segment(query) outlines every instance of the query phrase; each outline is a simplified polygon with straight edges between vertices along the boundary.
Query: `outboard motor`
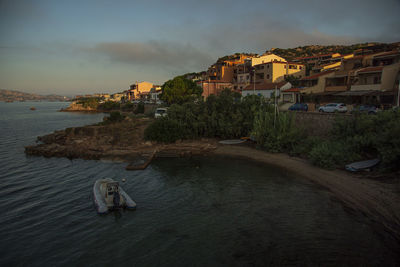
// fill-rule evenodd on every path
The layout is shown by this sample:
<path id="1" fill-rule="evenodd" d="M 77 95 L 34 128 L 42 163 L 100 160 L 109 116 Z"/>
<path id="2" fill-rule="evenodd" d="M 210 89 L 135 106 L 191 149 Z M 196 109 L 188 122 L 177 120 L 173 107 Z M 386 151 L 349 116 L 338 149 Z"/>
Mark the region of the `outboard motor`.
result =
<path id="1" fill-rule="evenodd" d="M 120 207 L 120 196 L 119 192 L 114 192 L 113 196 L 113 200 L 114 208 L 117 209 Z"/>

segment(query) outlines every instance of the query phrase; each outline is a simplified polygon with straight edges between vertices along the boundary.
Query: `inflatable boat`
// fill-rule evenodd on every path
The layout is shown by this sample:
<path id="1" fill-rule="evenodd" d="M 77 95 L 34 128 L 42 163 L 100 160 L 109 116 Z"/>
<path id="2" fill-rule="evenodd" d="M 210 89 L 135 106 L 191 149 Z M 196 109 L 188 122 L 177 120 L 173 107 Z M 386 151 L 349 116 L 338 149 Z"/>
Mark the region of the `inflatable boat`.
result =
<path id="1" fill-rule="evenodd" d="M 111 210 L 114 210 L 122 208 L 134 209 L 136 208 L 136 204 L 120 186 L 118 182 L 108 178 L 104 179 L 100 179 L 96 181 L 93 188 L 94 199 L 96 206 L 98 214 L 103 214 L 107 213 Z"/>

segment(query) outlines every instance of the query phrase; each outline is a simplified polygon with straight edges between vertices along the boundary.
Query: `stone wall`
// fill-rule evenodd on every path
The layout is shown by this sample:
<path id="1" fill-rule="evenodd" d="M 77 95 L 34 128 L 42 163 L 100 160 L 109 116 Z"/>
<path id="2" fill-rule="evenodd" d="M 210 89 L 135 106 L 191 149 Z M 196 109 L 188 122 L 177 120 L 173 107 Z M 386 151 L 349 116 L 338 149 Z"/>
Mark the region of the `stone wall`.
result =
<path id="1" fill-rule="evenodd" d="M 352 116 L 348 114 L 339 114 L 333 113 L 329 114 L 325 113 L 303 112 L 296 112 L 296 125 L 305 129 L 306 133 L 309 135 L 319 136 L 323 137 L 328 135 L 331 130 L 334 123 L 336 119 L 341 118 L 349 118 Z"/>

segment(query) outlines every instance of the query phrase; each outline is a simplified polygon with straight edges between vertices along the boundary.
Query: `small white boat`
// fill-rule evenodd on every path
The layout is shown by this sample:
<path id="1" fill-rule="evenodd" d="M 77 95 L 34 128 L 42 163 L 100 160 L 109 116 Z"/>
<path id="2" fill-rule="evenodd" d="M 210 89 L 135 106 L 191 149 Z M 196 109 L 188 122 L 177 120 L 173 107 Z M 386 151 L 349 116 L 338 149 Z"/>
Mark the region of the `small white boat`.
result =
<path id="1" fill-rule="evenodd" d="M 233 139 L 231 140 L 225 140 L 219 141 L 220 144 L 231 145 L 239 144 L 242 143 L 246 142 L 246 139 Z"/>
<path id="2" fill-rule="evenodd" d="M 93 189 L 94 199 L 98 213 L 101 214 L 107 213 L 111 210 L 119 209 L 125 207 L 129 209 L 136 209 L 136 204 L 120 186 L 118 182 L 108 178 L 105 179 L 100 179 L 95 182 Z"/>
<path id="3" fill-rule="evenodd" d="M 362 170 L 368 170 L 372 168 L 377 165 L 380 161 L 377 157 L 376 159 L 369 160 L 352 163 L 345 166 L 345 168 L 346 170 L 354 172 Z"/>

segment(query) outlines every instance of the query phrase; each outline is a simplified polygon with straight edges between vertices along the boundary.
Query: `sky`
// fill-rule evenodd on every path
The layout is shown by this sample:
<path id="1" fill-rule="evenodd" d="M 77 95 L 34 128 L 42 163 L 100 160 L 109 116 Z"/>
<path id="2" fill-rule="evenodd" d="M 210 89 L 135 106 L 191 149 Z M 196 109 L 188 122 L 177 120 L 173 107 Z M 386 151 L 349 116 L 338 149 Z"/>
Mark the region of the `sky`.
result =
<path id="1" fill-rule="evenodd" d="M 272 48 L 290 48 L 314 44 L 326 45 L 335 44 L 349 44 L 369 42 L 400 42 L 400 0 L 329 0 L 266 0 L 262 1 L 208 0 L 197 1 L 157 0 L 124 1 L 120 0 L 66 1 L 44 0 L 0 0 L 0 88 L 42 94 L 56 94 L 69 96 L 99 92 L 121 92 L 137 81 L 147 81 L 160 85 L 177 75 L 205 70 L 220 57 L 237 52 L 262 53 Z"/>

